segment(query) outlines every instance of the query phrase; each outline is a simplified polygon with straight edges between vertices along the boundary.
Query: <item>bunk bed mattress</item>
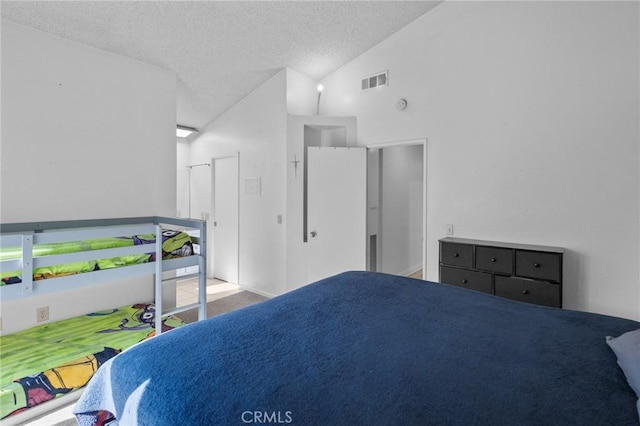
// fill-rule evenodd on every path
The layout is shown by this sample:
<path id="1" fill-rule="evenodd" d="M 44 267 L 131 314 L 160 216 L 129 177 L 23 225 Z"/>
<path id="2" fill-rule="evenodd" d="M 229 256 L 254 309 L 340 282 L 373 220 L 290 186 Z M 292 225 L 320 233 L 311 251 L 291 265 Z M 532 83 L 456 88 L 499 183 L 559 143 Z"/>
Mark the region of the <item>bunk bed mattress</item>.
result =
<path id="1" fill-rule="evenodd" d="M 102 364 L 125 349 L 155 334 L 155 309 L 153 304 L 143 303 L 117 308 L 41 325 L 13 334 L 0 336 L 0 418 L 4 418 L 55 398 L 84 386 Z M 177 317 L 169 316 L 163 322 L 163 332 L 185 324 Z"/>
<path id="2" fill-rule="evenodd" d="M 357 424 L 599 424 L 638 425 L 635 396 L 606 341 L 606 336 L 617 336 L 640 327 L 640 323 L 631 320 L 526 304 L 447 285 L 376 273 L 352 272 L 332 277 L 249 307 L 195 323 L 139 344 L 105 364 L 89 384 L 74 410 L 81 425 L 96 425 L 106 410 L 115 415 L 120 425 L 235 424 L 267 421 L 300 424 L 352 425 Z"/>
<path id="3" fill-rule="evenodd" d="M 131 246 L 135 245 L 148 244 L 152 252 L 155 241 L 155 235 L 151 234 L 123 237 L 101 238 L 84 241 L 79 241 L 34 245 L 33 250 L 34 257 L 38 257 L 87 251 Z M 130 255 L 101 259 L 35 268 L 32 275 L 35 280 L 114 268 L 122 266 L 140 264 L 154 261 L 155 253 L 144 253 L 142 254 Z M 163 230 L 163 259 L 193 255 L 193 245 L 190 237 L 186 232 L 171 230 Z M 20 271 L 0 271 L 1 276 L 0 286 L 21 283 Z M 22 255 L 22 249 L 18 247 L 10 247 L 8 248 L 0 248 L 0 260 L 20 259 Z"/>

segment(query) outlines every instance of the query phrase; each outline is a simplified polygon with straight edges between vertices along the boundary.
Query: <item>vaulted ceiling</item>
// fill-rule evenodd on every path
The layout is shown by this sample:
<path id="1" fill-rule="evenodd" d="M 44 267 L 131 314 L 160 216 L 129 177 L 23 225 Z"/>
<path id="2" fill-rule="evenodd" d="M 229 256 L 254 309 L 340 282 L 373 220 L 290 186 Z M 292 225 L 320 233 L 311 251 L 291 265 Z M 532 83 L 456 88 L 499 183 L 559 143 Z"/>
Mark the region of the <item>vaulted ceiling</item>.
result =
<path id="1" fill-rule="evenodd" d="M 289 67 L 318 81 L 438 5 L 439 1 L 91 1 L 4 1 L 0 3 L 2 17 L 11 21 L 173 71 L 177 74 L 177 119 L 179 124 L 200 128 L 212 121 L 284 67 Z"/>

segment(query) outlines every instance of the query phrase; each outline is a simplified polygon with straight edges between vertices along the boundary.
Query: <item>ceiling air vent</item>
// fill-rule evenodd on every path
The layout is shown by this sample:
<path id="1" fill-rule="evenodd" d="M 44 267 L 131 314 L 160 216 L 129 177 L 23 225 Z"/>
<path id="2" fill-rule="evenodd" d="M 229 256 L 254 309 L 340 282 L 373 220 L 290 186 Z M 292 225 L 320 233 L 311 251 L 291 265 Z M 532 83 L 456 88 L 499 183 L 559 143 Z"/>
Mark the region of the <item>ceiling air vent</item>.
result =
<path id="1" fill-rule="evenodd" d="M 366 90 L 378 87 L 383 87 L 388 85 L 388 70 L 383 72 L 378 73 L 362 78 L 361 81 L 361 90 Z"/>

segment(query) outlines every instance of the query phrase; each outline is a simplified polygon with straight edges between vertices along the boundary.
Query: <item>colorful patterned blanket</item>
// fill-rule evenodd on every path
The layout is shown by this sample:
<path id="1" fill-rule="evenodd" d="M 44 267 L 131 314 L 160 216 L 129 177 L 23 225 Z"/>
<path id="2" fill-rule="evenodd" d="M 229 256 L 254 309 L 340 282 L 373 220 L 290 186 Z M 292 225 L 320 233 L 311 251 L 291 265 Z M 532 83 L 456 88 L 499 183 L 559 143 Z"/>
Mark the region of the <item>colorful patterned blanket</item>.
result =
<path id="1" fill-rule="evenodd" d="M 0 337 L 0 418 L 4 418 L 83 387 L 103 363 L 129 347 L 154 335 L 155 331 L 155 308 L 153 304 L 135 304 L 42 325 L 20 332 Z M 163 332 L 186 324 L 177 317 L 169 316 L 163 322 Z"/>

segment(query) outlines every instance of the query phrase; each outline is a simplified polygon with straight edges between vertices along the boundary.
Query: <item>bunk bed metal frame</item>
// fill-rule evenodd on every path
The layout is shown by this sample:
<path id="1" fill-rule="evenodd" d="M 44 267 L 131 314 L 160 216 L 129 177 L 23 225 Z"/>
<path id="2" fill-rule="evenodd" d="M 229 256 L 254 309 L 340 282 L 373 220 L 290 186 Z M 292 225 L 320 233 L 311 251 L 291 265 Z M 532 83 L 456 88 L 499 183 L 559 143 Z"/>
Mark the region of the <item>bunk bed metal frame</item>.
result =
<path id="1" fill-rule="evenodd" d="M 207 232 L 206 222 L 202 220 L 153 216 L 138 217 L 0 224 L 0 247 L 22 247 L 21 259 L 0 260 L 0 271 L 21 271 L 21 283 L 0 286 L 0 301 L 5 302 L 38 295 L 71 290 L 75 288 L 140 276 L 154 274 L 155 335 L 162 333 L 162 322 L 165 317 L 198 308 L 198 322 L 207 318 L 206 286 Z M 145 253 L 155 252 L 155 261 L 63 276 L 33 281 L 34 268 Z M 116 248 L 89 250 L 63 254 L 35 257 L 33 251 L 37 244 L 72 242 L 100 238 L 130 236 L 142 234 L 155 234 L 155 244 L 145 244 Z M 165 310 L 163 306 L 162 290 L 165 283 L 198 277 L 198 302 L 189 305 Z M 199 236 L 191 236 L 192 243 L 200 248 L 190 256 L 163 259 L 163 243 L 162 234 L 164 228 L 192 233 L 197 231 Z M 32 420 L 77 400 L 83 392 L 83 388 L 31 408 L 25 412 L 3 419 L 1 423 L 9 426 Z M 164 273 L 196 266 L 197 272 L 179 276 Z"/>
<path id="2" fill-rule="evenodd" d="M 151 216 L 144 217 L 1 224 L 0 229 L 0 247 L 22 247 L 22 259 L 0 260 L 0 271 L 22 270 L 22 283 L 0 287 L 0 300 L 8 301 L 31 296 L 70 290 L 78 287 L 144 275 L 155 274 L 154 291 L 156 311 L 155 328 L 157 335 L 162 332 L 162 318 L 195 308 L 198 308 L 198 320 L 206 319 L 206 235 L 206 222 L 201 220 Z M 145 253 L 150 253 L 150 244 L 137 245 L 126 247 L 92 250 L 38 257 L 33 256 L 33 247 L 38 244 L 79 241 L 97 238 L 129 236 L 141 234 L 155 234 L 155 262 L 139 264 L 33 281 L 33 270 L 39 267 Z M 200 248 L 199 254 L 169 259 L 162 259 L 162 239 L 163 225 L 199 231 L 199 237 L 191 237 Z M 164 311 L 162 299 L 163 283 L 198 277 L 199 298 L 196 303 Z M 198 265 L 198 272 L 182 276 L 163 277 L 163 273 Z"/>

